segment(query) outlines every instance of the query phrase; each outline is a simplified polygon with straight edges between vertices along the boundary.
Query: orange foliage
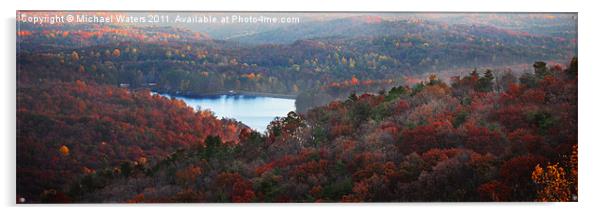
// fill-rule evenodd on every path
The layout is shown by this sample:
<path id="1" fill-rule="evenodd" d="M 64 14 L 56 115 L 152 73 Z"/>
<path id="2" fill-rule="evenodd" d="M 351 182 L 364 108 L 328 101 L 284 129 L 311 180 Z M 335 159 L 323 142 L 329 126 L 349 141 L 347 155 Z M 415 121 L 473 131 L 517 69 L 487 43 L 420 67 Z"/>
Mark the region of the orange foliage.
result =
<path id="1" fill-rule="evenodd" d="M 242 75 L 244 77 L 250 80 L 253 80 L 257 78 L 257 74 L 256 76 L 255 73 L 250 73 Z"/>
<path id="2" fill-rule="evenodd" d="M 64 156 L 68 156 L 70 152 L 69 148 L 67 146 L 63 145 L 59 148 L 59 152 Z"/>
<path id="3" fill-rule="evenodd" d="M 358 85 L 359 83 L 359 81 L 355 76 L 354 74 L 351 79 L 351 84 L 354 85 Z"/>
<path id="4" fill-rule="evenodd" d="M 32 34 L 32 32 L 30 31 L 20 30 L 22 31 L 18 31 L 17 34 L 19 37 L 31 36 Z"/>
<path id="5" fill-rule="evenodd" d="M 535 168 L 531 176 L 534 182 L 538 184 L 543 185 L 543 189 L 538 191 L 538 200 L 547 202 L 552 201 L 560 201 L 562 202 L 571 200 L 570 183 L 565 176 L 565 170 L 557 164 L 552 165 L 548 165 L 545 170 L 538 165 Z"/>

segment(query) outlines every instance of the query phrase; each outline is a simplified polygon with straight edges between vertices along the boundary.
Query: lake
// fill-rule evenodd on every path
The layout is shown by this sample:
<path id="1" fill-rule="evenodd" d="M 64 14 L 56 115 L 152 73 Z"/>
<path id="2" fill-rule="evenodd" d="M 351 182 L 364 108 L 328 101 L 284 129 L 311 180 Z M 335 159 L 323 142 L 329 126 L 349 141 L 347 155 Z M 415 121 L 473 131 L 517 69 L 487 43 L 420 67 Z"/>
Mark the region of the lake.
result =
<path id="1" fill-rule="evenodd" d="M 245 124 L 246 125 L 259 132 L 264 132 L 271 121 L 276 117 L 281 117 L 286 116 L 288 112 L 295 111 L 295 99 L 290 99 L 258 96 L 238 95 L 222 95 L 194 98 L 190 97 L 174 96 L 167 94 L 160 94 L 170 98 L 175 98 L 183 100 L 187 105 L 195 109 L 208 109 L 215 113 L 218 118 L 232 118 Z"/>

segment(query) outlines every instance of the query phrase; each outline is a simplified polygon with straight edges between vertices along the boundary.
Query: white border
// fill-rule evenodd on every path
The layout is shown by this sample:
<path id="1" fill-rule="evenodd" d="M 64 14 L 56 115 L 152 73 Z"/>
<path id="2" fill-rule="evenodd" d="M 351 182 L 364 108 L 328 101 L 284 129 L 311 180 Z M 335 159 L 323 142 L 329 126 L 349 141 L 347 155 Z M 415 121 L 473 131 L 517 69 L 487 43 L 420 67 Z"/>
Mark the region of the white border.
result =
<path id="1" fill-rule="evenodd" d="M 140 214 L 180 214 L 189 213 L 206 214 L 255 213 L 294 214 L 375 214 L 385 212 L 412 214 L 434 213 L 445 214 L 469 214 L 476 213 L 499 214 L 519 213 L 554 214 L 568 214 L 601 211 L 598 195 L 600 188 L 600 146 L 602 142 L 597 134 L 600 127 L 600 85 L 602 78 L 600 47 L 600 25 L 597 20 L 601 20 L 602 8 L 596 7 L 595 3 L 582 1 L 516 0 L 493 1 L 489 0 L 412 0 L 408 1 L 374 0 L 353 2 L 349 0 L 299 0 L 295 1 L 277 0 L 237 0 L 233 1 L 221 0 L 206 1 L 198 0 L 150 0 L 144 1 L 100 0 L 96 1 L 88 0 L 25 0 L 17 2 L 2 2 L 0 7 L 2 11 L 3 49 L 0 58 L 5 71 L 0 72 L 0 88 L 2 121 L 0 130 L 1 144 L 3 148 L 1 158 L 0 193 L 3 214 L 47 214 L 51 213 L 74 214 L 105 214 L 109 213 Z M 481 203 L 453 203 L 349 204 L 217 204 L 108 205 L 61 205 L 47 206 L 15 205 L 15 146 L 16 136 L 15 36 L 15 10 L 157 10 L 234 11 L 449 11 L 472 12 L 578 12 L 579 24 L 579 53 L 580 57 L 579 98 L 579 156 L 580 162 L 579 203 L 505 203 L 501 204 Z"/>

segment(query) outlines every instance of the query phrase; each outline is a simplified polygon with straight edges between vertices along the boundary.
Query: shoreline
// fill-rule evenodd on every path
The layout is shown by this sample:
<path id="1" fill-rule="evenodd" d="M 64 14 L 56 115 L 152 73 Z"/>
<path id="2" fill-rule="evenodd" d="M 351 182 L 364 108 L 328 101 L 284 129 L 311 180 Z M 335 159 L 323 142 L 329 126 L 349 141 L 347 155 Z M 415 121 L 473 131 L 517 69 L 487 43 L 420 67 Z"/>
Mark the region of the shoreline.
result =
<path id="1" fill-rule="evenodd" d="M 162 94 L 166 94 L 172 96 L 177 96 L 191 98 L 203 98 L 223 96 L 223 95 L 230 96 L 239 96 L 262 97 L 268 97 L 286 99 L 292 99 L 296 100 L 297 95 L 287 94 L 269 93 L 261 92 L 239 91 L 233 92 L 228 91 L 224 91 L 209 93 L 199 93 L 201 94 L 193 93 L 178 93 L 168 92 L 157 90 L 151 90 L 151 92 Z"/>

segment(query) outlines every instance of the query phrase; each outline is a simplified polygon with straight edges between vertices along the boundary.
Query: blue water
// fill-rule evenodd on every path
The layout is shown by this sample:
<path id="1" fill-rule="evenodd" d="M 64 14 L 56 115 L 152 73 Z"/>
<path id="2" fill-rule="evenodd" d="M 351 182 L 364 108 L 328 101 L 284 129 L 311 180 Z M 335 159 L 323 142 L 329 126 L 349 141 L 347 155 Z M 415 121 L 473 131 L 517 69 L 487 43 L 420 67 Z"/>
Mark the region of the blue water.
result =
<path id="1" fill-rule="evenodd" d="M 288 112 L 295 111 L 295 99 L 290 99 L 256 96 L 234 95 L 225 95 L 196 98 L 192 98 L 160 94 L 172 98 L 172 97 L 183 100 L 187 105 L 197 110 L 202 109 L 200 110 L 210 109 L 219 118 L 232 118 L 245 124 L 246 125 L 259 132 L 264 132 L 271 121 L 276 117 L 281 117 L 286 116 Z"/>

